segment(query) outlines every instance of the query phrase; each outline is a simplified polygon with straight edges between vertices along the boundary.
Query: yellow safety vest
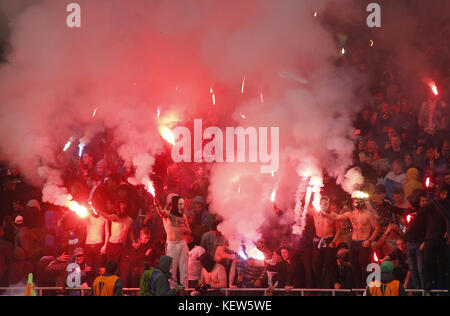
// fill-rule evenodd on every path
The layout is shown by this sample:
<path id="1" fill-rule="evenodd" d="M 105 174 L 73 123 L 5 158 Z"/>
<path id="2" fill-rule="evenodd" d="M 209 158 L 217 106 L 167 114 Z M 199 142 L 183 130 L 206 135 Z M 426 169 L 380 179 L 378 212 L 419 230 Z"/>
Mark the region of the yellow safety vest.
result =
<path id="1" fill-rule="evenodd" d="M 111 276 L 100 276 L 96 278 L 93 285 L 94 289 L 94 296 L 114 296 L 114 290 L 116 282 L 119 278 L 118 276 L 113 275 Z"/>
<path id="2" fill-rule="evenodd" d="M 400 283 L 397 279 L 388 283 L 381 283 L 377 281 L 372 282 L 369 286 L 370 294 L 372 296 L 399 296 L 399 293 Z"/>

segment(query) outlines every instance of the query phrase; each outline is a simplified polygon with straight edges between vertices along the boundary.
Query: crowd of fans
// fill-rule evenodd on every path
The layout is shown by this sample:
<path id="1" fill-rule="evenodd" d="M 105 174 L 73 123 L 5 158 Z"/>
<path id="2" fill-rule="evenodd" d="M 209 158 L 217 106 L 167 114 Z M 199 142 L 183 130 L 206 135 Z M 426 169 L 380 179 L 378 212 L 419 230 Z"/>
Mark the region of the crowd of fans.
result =
<path id="1" fill-rule="evenodd" d="M 448 235 L 450 212 L 449 190 L 450 186 L 450 108 L 444 98 L 430 93 L 425 100 L 410 100 L 409 94 L 401 84 L 401 74 L 387 58 L 384 62 L 367 59 L 356 47 L 352 57 L 343 56 L 343 63 L 356 65 L 361 72 L 370 72 L 373 67 L 378 70 L 371 80 L 377 82 L 371 99 L 355 120 L 356 139 L 354 166 L 359 168 L 365 179 L 363 190 L 369 194 L 369 198 L 355 203 L 335 184 L 335 180 L 325 176 L 323 195 L 329 198 L 329 207 L 320 214 L 308 214 L 305 218 L 305 228 L 302 234 L 293 234 L 293 224 L 283 220 L 285 212 L 275 206 L 273 215 L 261 228 L 262 239 L 256 246 L 265 254 L 265 261 L 253 259 L 243 252 L 239 254 L 230 250 L 226 239 L 217 228 L 221 219 L 209 212 L 206 200 L 209 182 L 209 164 L 172 164 L 168 151 L 157 158 L 152 179 L 155 185 L 157 202 L 143 185 L 133 186 L 127 182 L 134 170 L 119 158 L 110 130 L 96 136 L 79 158 L 77 148 L 70 148 L 58 157 L 65 184 L 76 201 L 82 203 L 93 202 L 89 217 L 82 218 L 67 209 L 43 202 L 40 189 L 27 184 L 16 169 L 4 162 L 1 168 L 0 217 L 0 287 L 25 284 L 29 273 L 34 273 L 37 286 L 66 286 L 71 263 L 77 263 L 81 270 L 81 285 L 91 287 L 96 277 L 105 273 L 105 263 L 115 261 L 124 287 L 139 288 L 142 274 L 151 267 L 157 267 L 160 257 L 166 254 L 167 229 L 163 212 L 177 210 L 188 223 L 184 239 L 189 247 L 188 252 L 174 259 L 173 279 L 203 296 L 206 288 L 285 288 L 336 288 L 340 289 L 365 288 L 368 263 L 390 261 L 394 266 L 394 274 L 406 289 L 447 289 L 450 281 L 450 242 Z M 60 290 L 49 294 L 79 295 L 79 292 Z M 356 239 L 367 230 L 365 240 Z M 274 230 L 279 238 L 273 239 Z"/>

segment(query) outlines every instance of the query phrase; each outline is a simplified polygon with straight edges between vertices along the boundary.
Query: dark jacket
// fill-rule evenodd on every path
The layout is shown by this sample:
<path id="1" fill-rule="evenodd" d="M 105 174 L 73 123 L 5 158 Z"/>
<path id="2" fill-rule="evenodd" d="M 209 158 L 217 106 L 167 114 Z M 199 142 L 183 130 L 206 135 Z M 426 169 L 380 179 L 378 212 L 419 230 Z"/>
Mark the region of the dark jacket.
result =
<path id="1" fill-rule="evenodd" d="M 170 268 L 171 269 L 173 259 L 168 256 L 162 256 L 159 261 L 158 268 L 162 272 L 156 271 L 154 272 L 152 278 L 150 282 L 150 286 L 153 291 L 154 289 L 155 296 L 173 296 L 176 294 L 176 290 L 170 289 L 169 279 L 171 278 Z"/>

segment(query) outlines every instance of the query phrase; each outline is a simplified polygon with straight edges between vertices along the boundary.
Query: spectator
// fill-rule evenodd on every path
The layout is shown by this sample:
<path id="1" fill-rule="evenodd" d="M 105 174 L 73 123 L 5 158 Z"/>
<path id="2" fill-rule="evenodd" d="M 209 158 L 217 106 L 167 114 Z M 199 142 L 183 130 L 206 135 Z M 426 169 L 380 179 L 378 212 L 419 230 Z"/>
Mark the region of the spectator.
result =
<path id="1" fill-rule="evenodd" d="M 183 291 L 184 287 L 180 285 L 176 285 L 174 289 L 171 289 L 169 281 L 172 277 L 170 272 L 172 268 L 172 258 L 168 256 L 162 256 L 159 261 L 157 269 L 152 269 L 145 271 L 141 279 L 139 296 L 174 296 L 182 291 Z"/>
<path id="2" fill-rule="evenodd" d="M 337 248 L 337 271 L 336 278 L 334 286 L 335 289 L 352 289 L 354 286 L 353 273 L 351 264 L 350 259 L 350 251 L 349 246 L 345 243 L 340 243 Z"/>
<path id="3" fill-rule="evenodd" d="M 201 277 L 197 285 L 201 288 L 221 289 L 227 287 L 227 276 L 226 272 L 225 267 L 220 264 L 215 262 L 214 258 L 208 253 L 204 253 L 200 259 L 200 261 L 202 268 Z M 216 295 L 220 294 L 218 292 L 209 293 L 212 295 L 216 294 Z"/>
<path id="4" fill-rule="evenodd" d="M 200 259 L 205 252 L 206 254 L 206 250 L 203 247 L 199 246 L 195 246 L 189 251 L 188 264 L 188 272 L 189 288 L 195 288 L 195 287 L 198 283 L 201 277 L 202 271 L 202 266 L 200 262 Z"/>
<path id="5" fill-rule="evenodd" d="M 410 214 L 410 221 L 407 227 L 406 237 L 407 245 L 407 255 L 413 288 L 418 289 L 423 289 L 424 285 L 423 272 L 421 245 L 425 239 L 425 218 L 424 218 L 426 209 L 429 203 L 427 195 L 423 192 L 419 197 L 419 207 L 417 211 Z"/>
<path id="6" fill-rule="evenodd" d="M 15 237 L 15 250 L 19 251 L 25 260 L 32 259 L 30 260 L 36 259 L 39 254 L 38 252 L 39 250 L 38 239 L 24 223 L 24 218 L 20 215 L 16 217 L 14 222 L 17 229 Z"/>
<path id="7" fill-rule="evenodd" d="M 422 174 L 432 177 L 440 174 L 444 174 L 447 168 L 447 163 L 445 159 L 439 156 L 437 149 L 435 146 L 429 146 L 426 150 L 426 157 L 424 162 L 422 166 Z M 431 174 L 428 173 L 431 172 Z"/>
<path id="8" fill-rule="evenodd" d="M 140 231 L 139 238 L 137 242 L 133 244 L 133 248 L 130 250 L 129 257 L 126 263 L 128 266 L 124 270 L 131 274 L 127 278 L 130 282 L 130 286 L 134 288 L 139 287 L 139 284 L 141 276 L 146 269 L 146 267 L 151 267 L 156 265 L 156 261 L 154 255 L 151 242 L 151 233 L 148 227 L 142 227 Z"/>
<path id="9" fill-rule="evenodd" d="M 94 282 L 92 290 L 92 295 L 97 296 L 123 296 L 123 283 L 121 279 L 115 274 L 117 270 L 118 266 L 117 262 L 113 261 L 108 261 L 105 268 L 106 272 L 105 274 L 97 277 Z"/>
<path id="10" fill-rule="evenodd" d="M 210 231 L 206 233 L 202 236 L 200 244 L 206 251 L 208 253 L 214 257 L 215 257 L 216 253 L 217 247 L 222 246 L 226 246 L 227 242 L 222 234 L 218 231 L 217 227 L 220 223 L 220 221 L 217 221 L 213 223 L 211 231 Z"/>
<path id="11" fill-rule="evenodd" d="M 407 170 L 406 176 L 407 182 L 405 183 L 404 188 L 405 194 L 405 198 L 408 199 L 414 191 L 414 190 L 418 189 L 423 190 L 424 186 L 418 181 L 419 175 L 419 170 L 415 168 L 411 168 Z"/>
<path id="12" fill-rule="evenodd" d="M 281 249 L 279 248 L 274 250 L 270 259 L 265 260 L 267 270 L 267 274 L 268 284 L 271 289 L 278 287 L 284 287 L 283 281 L 280 282 L 279 277 L 280 275 L 283 280 L 287 272 L 287 262 L 283 258 L 281 254 Z"/>
<path id="13" fill-rule="evenodd" d="M 396 279 L 400 281 L 404 288 L 406 288 L 410 278 L 409 267 L 407 261 L 407 255 L 406 242 L 403 237 L 399 237 L 396 242 L 398 247 L 389 255 L 382 260 L 383 261 L 387 260 L 392 262 L 394 266 L 394 275 Z"/>
<path id="14" fill-rule="evenodd" d="M 211 230 L 212 222 L 212 216 L 206 208 L 206 204 L 203 197 L 197 195 L 192 201 L 193 209 L 187 215 L 192 232 L 193 239 L 195 244 L 199 244 L 203 235 L 207 232 Z"/>
<path id="15" fill-rule="evenodd" d="M 394 273 L 393 274 L 394 269 L 394 265 L 389 261 L 384 261 L 381 265 L 381 282 L 377 281 L 371 282 L 367 289 L 365 293 L 366 296 L 405 296 L 405 292 L 403 286 L 400 281 L 396 279 Z"/>
<path id="16" fill-rule="evenodd" d="M 394 193 L 395 188 L 399 187 L 403 187 L 406 183 L 406 174 L 404 173 L 403 162 L 400 160 L 395 160 L 392 165 L 392 170 L 387 174 L 385 178 L 386 192 L 388 198 L 392 201 L 394 200 L 393 191 Z"/>
<path id="17" fill-rule="evenodd" d="M 445 286 L 445 263 L 446 247 L 445 238 L 446 229 L 445 220 L 439 212 L 437 208 L 442 205 L 446 205 L 447 192 L 444 188 L 439 192 L 439 196 L 435 200 L 424 209 L 425 215 L 425 240 L 421 247 L 423 254 L 424 284 L 425 289 L 443 289 Z"/>

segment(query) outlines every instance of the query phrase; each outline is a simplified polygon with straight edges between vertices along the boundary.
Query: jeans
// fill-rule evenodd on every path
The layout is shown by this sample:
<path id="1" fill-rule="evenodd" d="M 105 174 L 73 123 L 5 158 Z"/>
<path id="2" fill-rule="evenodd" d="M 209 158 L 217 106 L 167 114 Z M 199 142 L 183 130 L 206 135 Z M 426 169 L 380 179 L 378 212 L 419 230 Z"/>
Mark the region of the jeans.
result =
<path id="1" fill-rule="evenodd" d="M 354 275 L 354 282 L 356 287 L 361 289 L 366 287 L 366 280 L 368 275 L 367 268 L 371 261 L 371 247 L 363 247 L 363 241 L 358 241 L 352 240 L 351 247 L 350 258 Z"/>
<path id="2" fill-rule="evenodd" d="M 312 269 L 314 274 L 315 282 L 315 286 L 318 288 L 324 288 L 329 289 L 334 288 L 334 284 L 336 280 L 337 269 L 336 256 L 336 248 L 330 248 L 329 245 L 332 241 L 334 237 L 329 237 L 331 238 L 324 239 L 325 244 L 321 245 L 316 241 L 314 244 L 314 248 L 312 254 Z"/>
<path id="3" fill-rule="evenodd" d="M 413 289 L 424 289 L 423 269 L 422 258 L 422 253 L 419 249 L 420 243 L 407 242 L 407 259 L 409 267 L 411 274 L 411 278 L 413 285 Z"/>

